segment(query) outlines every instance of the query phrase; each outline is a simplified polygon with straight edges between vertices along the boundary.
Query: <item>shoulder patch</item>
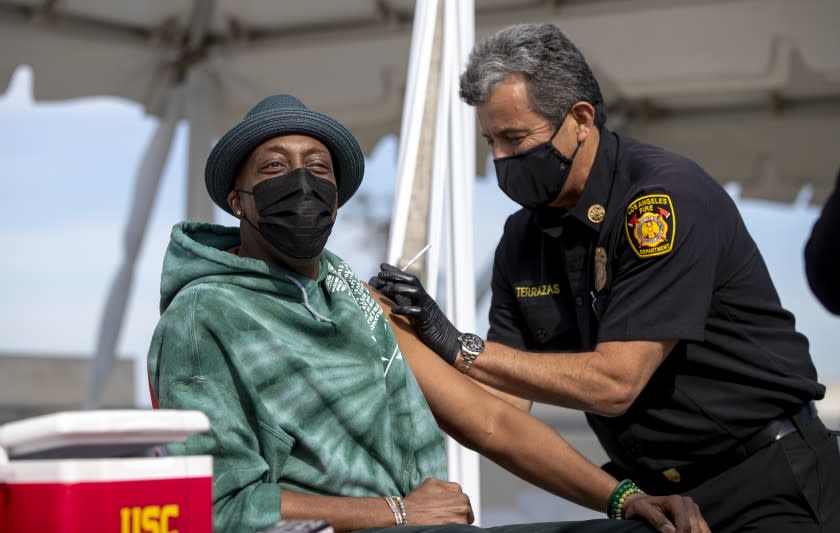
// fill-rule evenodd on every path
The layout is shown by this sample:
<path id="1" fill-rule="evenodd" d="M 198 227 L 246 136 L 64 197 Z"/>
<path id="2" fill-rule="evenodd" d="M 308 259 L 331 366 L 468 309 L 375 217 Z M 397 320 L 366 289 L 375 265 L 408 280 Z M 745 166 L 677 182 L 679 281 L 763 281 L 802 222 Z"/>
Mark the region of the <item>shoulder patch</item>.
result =
<path id="1" fill-rule="evenodd" d="M 640 258 L 647 258 L 665 255 L 671 252 L 676 234 L 676 218 L 672 200 L 668 194 L 648 194 L 635 199 L 626 207 L 625 228 L 628 242 L 635 253 Z"/>

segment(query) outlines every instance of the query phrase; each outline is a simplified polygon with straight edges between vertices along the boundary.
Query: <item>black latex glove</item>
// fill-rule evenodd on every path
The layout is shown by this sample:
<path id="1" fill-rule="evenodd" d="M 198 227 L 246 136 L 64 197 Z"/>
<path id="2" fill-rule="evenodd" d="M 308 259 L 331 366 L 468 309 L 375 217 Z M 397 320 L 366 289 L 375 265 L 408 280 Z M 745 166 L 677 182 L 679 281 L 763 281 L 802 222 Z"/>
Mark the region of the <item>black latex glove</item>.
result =
<path id="1" fill-rule="evenodd" d="M 378 278 L 386 283 L 377 289 L 397 303 L 391 312 L 408 317 L 422 341 L 449 364 L 453 364 L 460 349 L 460 344 L 458 340 L 460 333 L 442 312 L 434 300 L 429 296 L 416 276 L 405 272 L 387 263 L 381 263 Z"/>
<path id="2" fill-rule="evenodd" d="M 383 287 L 385 286 L 386 282 L 377 276 L 379 275 L 375 275 L 369 279 L 368 284 L 378 291 L 382 292 Z"/>
<path id="3" fill-rule="evenodd" d="M 369 285 L 378 291 L 381 292 L 387 296 L 399 306 L 402 305 L 411 305 L 411 300 L 408 298 L 399 294 L 395 295 L 389 295 L 384 292 L 384 288 L 387 284 L 387 282 L 380 278 L 378 274 L 370 278 L 368 282 Z"/>

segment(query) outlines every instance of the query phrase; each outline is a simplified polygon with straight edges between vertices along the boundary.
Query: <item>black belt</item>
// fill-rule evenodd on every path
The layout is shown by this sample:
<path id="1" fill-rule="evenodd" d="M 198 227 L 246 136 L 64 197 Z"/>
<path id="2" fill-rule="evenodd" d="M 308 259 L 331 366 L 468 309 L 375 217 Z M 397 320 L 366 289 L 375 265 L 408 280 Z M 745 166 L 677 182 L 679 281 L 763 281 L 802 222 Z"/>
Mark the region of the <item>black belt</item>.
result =
<path id="1" fill-rule="evenodd" d="M 811 401 L 803 406 L 801 410 L 792 416 L 788 416 L 772 420 L 752 437 L 742 444 L 747 456 L 749 456 L 772 443 L 797 431 L 797 427 L 794 419 L 795 417 L 801 426 L 807 426 L 817 418 L 817 412 L 815 404 Z"/>
<path id="2" fill-rule="evenodd" d="M 775 442 L 797 431 L 797 424 L 803 428 L 818 418 L 815 403 L 811 401 L 803 406 L 797 413 L 772 420 L 745 441 L 727 451 L 717 455 L 711 460 L 666 469 L 659 472 L 649 472 L 642 474 L 636 483 L 649 492 L 655 493 L 661 491 L 665 493 L 688 490 L 738 464 L 753 454 Z"/>

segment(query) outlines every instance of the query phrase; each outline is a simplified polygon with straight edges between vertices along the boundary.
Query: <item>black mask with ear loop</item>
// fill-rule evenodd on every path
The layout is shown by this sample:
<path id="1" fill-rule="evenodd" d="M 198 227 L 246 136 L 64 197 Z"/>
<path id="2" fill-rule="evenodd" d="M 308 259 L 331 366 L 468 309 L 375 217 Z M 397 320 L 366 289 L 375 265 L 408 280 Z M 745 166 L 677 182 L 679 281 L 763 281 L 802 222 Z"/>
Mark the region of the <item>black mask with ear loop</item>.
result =
<path id="1" fill-rule="evenodd" d="M 243 213 L 245 220 L 273 246 L 288 256 L 297 259 L 311 259 L 316 257 L 323 251 L 334 223 L 333 214 L 337 200 L 337 188 L 333 183 L 317 176 L 305 168 L 300 168 L 280 176 L 269 178 L 255 185 L 251 191 L 236 188 L 238 192 L 253 195 L 259 217 L 257 226 Z"/>
<path id="2" fill-rule="evenodd" d="M 552 142 L 562 126 L 562 121 L 549 140 L 524 152 L 494 160 L 499 187 L 514 201 L 526 208 L 533 209 L 547 205 L 556 198 L 568 180 L 572 164 L 580 146 L 580 141 L 569 158 L 558 151 Z"/>

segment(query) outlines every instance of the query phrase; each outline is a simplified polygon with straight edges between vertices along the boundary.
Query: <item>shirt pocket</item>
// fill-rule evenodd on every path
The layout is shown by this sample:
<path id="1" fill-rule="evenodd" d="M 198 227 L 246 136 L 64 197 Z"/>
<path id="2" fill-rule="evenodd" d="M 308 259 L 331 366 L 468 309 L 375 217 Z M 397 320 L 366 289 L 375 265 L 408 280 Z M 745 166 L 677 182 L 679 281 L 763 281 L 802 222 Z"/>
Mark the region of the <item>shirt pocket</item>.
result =
<path id="1" fill-rule="evenodd" d="M 539 295 L 541 296 L 523 297 L 518 299 L 520 308 L 528 331 L 528 340 L 529 348 L 543 351 L 555 349 L 576 349 L 580 344 L 580 336 L 578 330 L 577 319 L 571 302 L 567 302 L 561 295 Z"/>

